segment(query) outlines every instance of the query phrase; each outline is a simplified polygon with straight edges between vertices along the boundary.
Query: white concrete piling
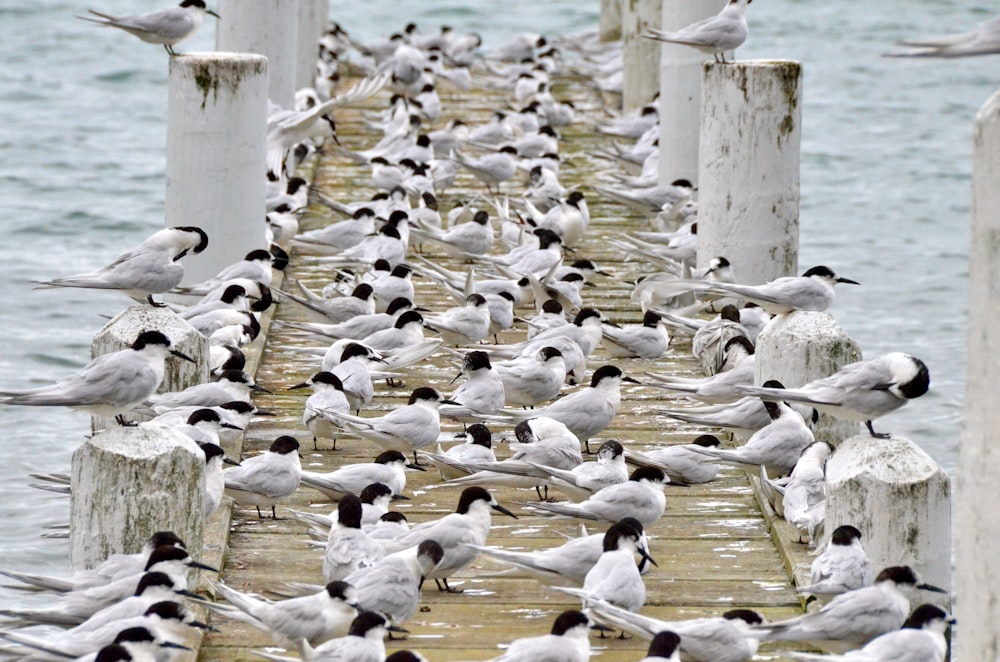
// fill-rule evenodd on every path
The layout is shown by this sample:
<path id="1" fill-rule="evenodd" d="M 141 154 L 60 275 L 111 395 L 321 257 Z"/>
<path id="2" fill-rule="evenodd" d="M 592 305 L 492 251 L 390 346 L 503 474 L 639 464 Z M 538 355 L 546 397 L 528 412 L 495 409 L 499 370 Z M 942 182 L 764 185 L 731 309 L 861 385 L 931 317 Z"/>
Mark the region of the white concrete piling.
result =
<path id="1" fill-rule="evenodd" d="M 1000 559 L 993 551 L 1000 536 L 1000 513 L 995 504 L 997 476 L 1000 471 L 1000 410 L 997 406 L 996 377 L 1000 372 L 1000 361 L 996 349 L 1000 344 L 995 318 L 1000 305 L 1000 184 L 1000 92 L 996 92 L 981 108 L 975 122 L 973 162 L 973 193 L 969 285 L 968 352 L 964 419 L 957 472 L 956 535 L 956 615 L 961 624 L 961 634 L 958 638 L 956 660 L 1000 660 Z"/>
<path id="2" fill-rule="evenodd" d="M 318 55 L 318 43 L 327 28 L 329 21 L 329 0 L 299 0 L 298 13 L 296 79 L 295 89 L 314 86 Z"/>
<path id="3" fill-rule="evenodd" d="M 615 41 L 621 39 L 622 35 L 622 8 L 623 0 L 601 0 L 600 5 L 599 30 L 599 37 L 601 42 Z"/>
<path id="4" fill-rule="evenodd" d="M 859 346 L 829 313 L 797 311 L 776 317 L 758 336 L 755 353 L 756 374 L 755 383 L 759 385 L 768 380 L 777 379 L 787 388 L 799 387 L 808 382 L 831 375 L 847 364 L 861 360 L 861 351 Z M 855 421 L 844 420 L 823 414 L 814 427 L 816 439 L 827 442 L 836 447 L 845 439 L 857 435 L 861 430 L 861 424 Z"/>
<path id="5" fill-rule="evenodd" d="M 844 440 L 827 462 L 826 535 L 842 525 L 853 525 L 863 533 L 862 542 L 876 569 L 897 565 L 911 565 L 927 583 L 949 590 L 951 583 L 951 511 L 949 478 L 933 459 L 909 439 L 897 436 L 887 439 L 875 439 L 866 433 Z M 923 592 L 920 600 L 948 605 L 948 597 Z M 959 605 L 970 598 L 963 592 Z M 979 549 L 979 556 L 988 555 L 985 550 Z M 967 630 L 962 625 L 962 639 Z M 980 611 L 984 605 L 974 605 Z"/>
<path id="6" fill-rule="evenodd" d="M 659 79 L 660 43 L 639 36 L 651 29 L 659 29 L 662 15 L 662 0 L 621 0 L 621 27 L 624 69 L 623 96 L 623 110 L 627 112 L 650 102 L 660 89 Z"/>
<path id="7" fill-rule="evenodd" d="M 701 101 L 702 65 L 706 58 L 704 53 L 692 47 L 678 44 L 662 43 L 659 70 L 660 99 L 669 100 L 659 104 L 660 132 L 659 178 L 662 185 L 681 178 L 687 179 L 697 185 L 699 165 L 699 130 Z M 697 3 L 686 0 L 663 0 L 661 30 L 674 31 L 716 14 L 727 4 L 727 0 L 703 0 Z M 732 53 L 726 53 L 727 59 L 732 59 Z"/>
<path id="8" fill-rule="evenodd" d="M 93 567 L 113 553 L 134 553 L 139 551 L 153 532 L 164 530 L 174 531 L 191 550 L 201 550 L 203 537 L 203 519 L 202 511 L 205 463 L 204 454 L 190 438 L 171 429 L 159 426 L 114 427 L 95 435 L 74 452 L 72 460 L 72 487 L 70 533 L 70 561 L 74 570 Z"/>
<path id="9" fill-rule="evenodd" d="M 217 10 L 222 19 L 217 22 L 216 41 L 216 51 L 259 54 L 266 57 L 268 76 L 267 85 L 268 95 L 272 102 L 286 108 L 293 108 L 297 80 L 298 52 L 299 0 L 219 0 Z"/>
<path id="10" fill-rule="evenodd" d="M 198 225 L 208 234 L 209 246 L 202 254 L 185 257 L 185 284 L 199 282 L 213 276 L 224 266 L 240 260 L 251 250 L 265 247 L 266 178 L 267 60 L 261 55 L 229 53 L 191 53 L 170 59 L 167 146 L 166 225 Z"/>
<path id="11" fill-rule="evenodd" d="M 732 264 L 738 283 L 759 284 L 781 276 L 794 275 L 797 270 L 799 221 L 799 179 L 801 116 L 801 64 L 791 61 L 739 61 L 731 64 L 705 63 L 702 90 L 699 165 L 699 236 L 698 265 L 704 268 L 713 257 L 725 256 Z"/>

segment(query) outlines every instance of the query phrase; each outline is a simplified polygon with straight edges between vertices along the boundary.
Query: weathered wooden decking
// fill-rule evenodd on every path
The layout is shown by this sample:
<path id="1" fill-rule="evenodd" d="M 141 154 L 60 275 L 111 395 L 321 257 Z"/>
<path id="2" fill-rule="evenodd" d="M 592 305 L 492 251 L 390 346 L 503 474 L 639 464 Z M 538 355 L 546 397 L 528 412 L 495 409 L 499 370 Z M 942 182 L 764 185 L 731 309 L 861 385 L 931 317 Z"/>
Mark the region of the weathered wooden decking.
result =
<path id="1" fill-rule="evenodd" d="M 643 613 L 668 620 L 717 614 L 737 606 L 758 609 L 771 619 L 800 613 L 800 606 L 764 517 L 742 472 L 729 470 L 720 479 L 705 486 L 667 487 L 667 514 L 648 532 L 658 567 L 647 575 L 648 599 Z M 390 642 L 389 648 L 411 647 L 433 660 L 487 659 L 499 653 L 498 645 L 518 637 L 547 633 L 556 614 L 580 603 L 529 580 L 493 579 L 482 576 L 502 566 L 482 558 L 453 581 L 467 590 L 463 595 L 440 593 L 431 584 L 425 587 L 420 611 L 405 625 L 412 633 L 406 642 Z M 650 269 L 641 262 L 627 262 L 603 240 L 621 231 L 645 227 L 646 221 L 620 205 L 609 203 L 592 194 L 587 186 L 598 181 L 602 165 L 590 152 L 603 138 L 591 131 L 592 119 L 599 114 L 596 95 L 578 82 L 563 82 L 555 87 L 556 98 L 570 98 L 578 105 L 578 122 L 562 131 L 563 184 L 578 184 L 587 195 L 593 225 L 576 253 L 617 274 L 615 278 L 598 277 L 597 287 L 585 289 L 585 300 L 619 322 L 636 323 L 642 314 L 628 302 L 629 281 Z M 325 347 L 321 339 L 285 328 L 271 329 L 256 380 L 275 394 L 258 398 L 258 405 L 278 414 L 273 418 L 258 418 L 247 432 L 243 456 L 265 449 L 278 434 L 291 434 L 303 441 L 303 467 L 316 471 L 329 471 L 351 462 L 370 461 L 379 450 L 368 442 L 341 437 L 336 451 L 313 451 L 309 434 L 300 423 L 306 392 L 285 390 L 317 371 L 320 359 L 303 349 Z M 259 520 L 254 509 L 234 511 L 222 576 L 225 582 L 241 590 L 264 592 L 286 581 L 322 582 L 322 552 L 307 546 L 305 527 L 292 520 Z M 707 430 L 658 418 L 653 410 L 682 401 L 659 390 L 625 383 L 620 414 L 600 438 L 616 438 L 632 448 L 687 442 Z M 497 489 L 496 498 L 520 516 L 516 521 L 497 514 L 488 544 L 524 548 L 551 546 L 563 543 L 562 534 L 576 534 L 577 522 L 538 517 L 512 502 L 535 500 L 534 490 Z M 268 636 L 240 623 L 213 615 L 212 622 L 220 631 L 205 638 L 200 657 L 204 661 L 250 659 L 249 649 L 271 646 Z M 401 404 L 415 386 L 431 385 L 448 394 L 457 368 L 443 353 L 411 369 L 404 388 L 389 389 L 384 383 L 376 386 L 376 397 L 366 416 Z M 414 523 L 453 511 L 460 490 L 450 487 L 427 489 L 441 482 L 436 472 L 408 474 L 410 500 L 393 504 Z M 321 159 L 315 180 L 327 196 L 349 202 L 371 196 L 368 171 L 333 156 Z M 506 103 L 502 91 L 445 95 L 446 118 L 458 117 L 475 123 Z M 679 337 L 669 357 L 658 361 L 626 360 L 618 364 L 639 380 L 644 370 L 699 376 L 686 339 Z M 287 273 L 319 290 L 332 276 L 307 253 L 296 252 Z M 644 656 L 645 640 L 593 639 L 604 660 L 635 660 Z M 337 117 L 340 140 L 350 148 L 363 149 L 375 141 L 361 128 L 357 113 Z M 456 305 L 441 288 L 425 279 L 416 280 L 418 303 L 438 311 Z M 482 190 L 480 185 L 465 174 L 442 198 L 443 211 Z M 327 512 L 335 508 L 317 492 L 303 486 L 286 506 Z M 313 206 L 303 221 L 304 230 L 328 223 L 324 208 Z M 302 320 L 305 312 L 295 304 L 285 304 L 274 313 L 277 320 Z M 464 265 L 433 252 L 428 255 L 460 270 Z M 589 364 L 591 370 L 607 362 L 600 348 Z M 501 340 L 522 339 L 523 328 L 506 333 Z M 370 103 L 372 109 L 385 103 L 384 93 Z M 521 191 L 521 183 L 505 185 L 505 191 Z M 460 426 L 445 422 L 445 429 L 460 430 Z"/>

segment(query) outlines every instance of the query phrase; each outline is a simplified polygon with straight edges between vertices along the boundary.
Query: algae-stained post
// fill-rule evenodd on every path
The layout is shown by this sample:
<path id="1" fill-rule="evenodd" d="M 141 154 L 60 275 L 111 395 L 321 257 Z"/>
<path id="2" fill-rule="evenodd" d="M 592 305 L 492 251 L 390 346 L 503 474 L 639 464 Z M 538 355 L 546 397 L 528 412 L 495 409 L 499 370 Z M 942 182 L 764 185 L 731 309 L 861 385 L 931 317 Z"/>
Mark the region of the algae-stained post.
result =
<path id="1" fill-rule="evenodd" d="M 224 266 L 239 261 L 251 250 L 265 248 L 266 140 L 268 64 L 264 56 L 244 53 L 192 53 L 170 59 L 167 145 L 166 226 L 198 225 L 208 234 L 209 244 L 203 254 L 187 257 L 184 284 L 196 283 L 213 276 Z"/>
<path id="2" fill-rule="evenodd" d="M 760 284 L 782 276 L 794 275 L 798 266 L 800 153 L 801 125 L 801 66 L 799 62 L 754 60 L 723 64 L 709 63 L 705 64 L 702 94 L 699 169 L 699 230 L 698 267 L 705 267 L 713 257 L 724 256 L 731 262 L 738 283 Z"/>

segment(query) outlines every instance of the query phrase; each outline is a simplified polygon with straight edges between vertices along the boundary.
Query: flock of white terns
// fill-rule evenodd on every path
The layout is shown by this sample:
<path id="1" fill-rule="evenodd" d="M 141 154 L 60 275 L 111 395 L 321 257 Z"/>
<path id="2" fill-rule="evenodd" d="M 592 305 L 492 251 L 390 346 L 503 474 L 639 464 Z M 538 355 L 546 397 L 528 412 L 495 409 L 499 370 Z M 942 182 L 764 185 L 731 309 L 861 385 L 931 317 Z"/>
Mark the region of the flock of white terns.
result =
<path id="1" fill-rule="evenodd" d="M 68 406 L 126 424 L 137 415 L 186 434 L 206 458 L 204 516 L 211 517 L 226 494 L 241 505 L 272 510 L 304 483 L 339 503 L 330 517 L 292 511 L 322 550 L 324 586 L 294 585 L 297 596 L 273 602 L 215 582 L 219 603 L 187 591 L 190 568 L 216 571 L 193 560 L 175 534 L 159 531 L 137 555 L 114 555 L 96 568 L 57 578 L 3 571 L 27 590 L 52 592 L 51 605 L 35 610 L 3 610 L 2 654 L 40 660 L 169 660 L 182 651 L 187 628 L 209 628 L 193 618 L 185 597 L 260 629 L 307 660 L 425 660 L 410 650 L 387 655 L 383 640 L 415 614 L 425 579 L 456 593 L 447 580 L 484 554 L 510 566 L 509 575 L 535 579 L 581 599 L 581 608 L 558 615 L 549 634 L 509 642 L 497 660 L 574 662 L 591 658 L 590 629 L 619 630 L 652 640 L 646 660 L 747 661 L 763 640 L 804 642 L 831 653 L 787 653 L 796 660 L 944 660 L 949 614 L 930 604 L 912 605 L 916 590 L 933 590 L 906 565 L 873 572 L 856 527 L 838 527 L 812 564 L 812 584 L 797 589 L 822 599 L 821 610 L 771 624 L 751 609 L 734 609 L 718 617 L 666 623 L 640 614 L 647 597 L 642 575 L 654 564 L 644 533 L 665 511 L 664 485 L 713 481 L 722 464 L 761 474 L 778 510 L 814 546 L 823 534 L 824 464 L 834 450 L 810 429 L 819 412 L 864 423 L 875 439 L 872 421 L 928 391 L 927 365 L 900 352 L 857 363 L 794 390 L 775 382 L 754 386 L 754 342 L 771 318 L 799 311 L 825 311 L 833 304 L 836 283 L 855 283 L 823 265 L 761 285 L 739 284 L 738 268 L 721 255 L 697 269 L 697 190 L 685 179 L 659 185 L 657 104 L 597 121 L 596 130 L 618 139 L 601 153 L 613 166 L 593 193 L 632 206 L 650 218 L 650 231 L 623 234 L 611 244 L 648 267 L 631 294 L 643 323 L 618 327 L 584 300 L 584 286 L 605 273 L 589 260 L 563 260 L 585 238 L 591 219 L 583 192 L 560 184 L 560 130 L 581 119 L 572 104 L 552 96 L 559 75 L 583 76 L 602 96 L 621 91 L 621 49 L 587 34 L 557 41 L 526 33 L 485 54 L 477 34 L 423 33 L 412 24 L 382 42 L 361 44 L 335 23 L 321 39 L 315 87 L 298 91 L 295 110 L 271 104 L 267 129 L 268 190 L 266 244 L 204 283 L 182 287 L 183 256 L 204 251 L 210 238 L 197 226 L 165 228 L 100 270 L 38 283 L 40 287 L 116 289 L 149 306 L 167 306 L 210 340 L 212 382 L 157 395 L 169 356 L 189 360 L 161 330 L 144 330 L 127 349 L 98 357 L 76 374 L 45 388 L 0 392 L 0 405 Z M 317 322 L 284 324 L 334 342 L 322 354 L 322 368 L 297 388 L 311 388 L 302 421 L 316 440 L 359 436 L 382 450 L 373 463 L 347 465 L 325 475 L 301 470 L 298 440 L 282 435 L 263 453 L 225 470 L 221 442 L 241 434 L 257 411 L 241 348 L 261 331 L 258 316 L 276 302 L 307 307 Z M 616 417 L 629 358 L 663 358 L 673 335 L 692 335 L 692 350 L 709 375 L 701 380 L 651 372 L 645 386 L 684 394 L 699 405 L 661 412 L 674 419 L 731 430 L 747 442 L 725 450 L 714 435 L 644 453 L 607 440 L 587 463 L 581 450 Z M 499 485 L 538 489 L 536 512 L 605 523 L 607 532 L 575 538 L 556 548 L 527 552 L 486 546 L 493 510 L 513 516 L 486 488 Z M 407 403 L 381 416 L 362 416 L 378 385 L 437 352 L 454 356 L 466 380 L 448 397 L 429 387 L 415 388 Z M 411 458 L 435 465 L 445 481 L 463 487 L 455 513 L 412 526 L 388 505 L 404 491 Z M 309 186 L 299 165 L 319 147 L 371 170 L 372 200 L 335 202 Z M 201 0 L 185 0 L 177 7 L 141 16 L 86 18 L 172 49 L 212 14 Z M 732 0 L 719 16 L 676 33 L 656 33 L 651 38 L 690 44 L 718 56 L 746 40 L 746 0 Z M 336 141 L 333 111 L 369 99 L 387 87 L 392 92 L 385 109 L 367 118 L 375 143 L 363 151 L 348 151 Z M 507 91 L 509 104 L 480 124 L 451 119 L 436 90 L 443 85 L 458 94 L 476 84 Z M 273 269 L 283 270 L 297 250 L 321 254 L 335 279 L 318 294 L 286 277 L 284 290 L 271 289 Z M 457 307 L 431 314 L 415 299 L 412 274 L 428 277 L 455 298 Z M 464 169 L 486 192 L 442 214 L 439 199 Z M 302 233 L 297 219 L 310 202 L 328 207 L 344 220 Z M 468 271 L 455 271 L 416 252 L 425 243 L 472 264 Z M 497 460 L 487 424 L 513 428 L 510 458 Z M 465 441 L 442 451 L 441 417 L 463 423 Z M 601 343 L 615 362 L 599 367 L 586 380 L 587 360 Z M 497 335 L 519 325 L 527 331 L 521 342 L 496 344 Z M 166 292 L 201 297 L 189 306 L 155 301 Z M 346 70 L 365 76 L 346 93 L 335 94 Z M 42 637 L 20 628 L 53 623 L 66 631 Z M 69 492 L 66 477 L 48 477 L 47 489 Z M 725 44 L 705 36 L 724 26 Z M 550 487 L 569 501 L 548 501 Z M 259 650 L 266 659 L 295 659 Z M 560 396 L 565 385 L 588 384 Z"/>

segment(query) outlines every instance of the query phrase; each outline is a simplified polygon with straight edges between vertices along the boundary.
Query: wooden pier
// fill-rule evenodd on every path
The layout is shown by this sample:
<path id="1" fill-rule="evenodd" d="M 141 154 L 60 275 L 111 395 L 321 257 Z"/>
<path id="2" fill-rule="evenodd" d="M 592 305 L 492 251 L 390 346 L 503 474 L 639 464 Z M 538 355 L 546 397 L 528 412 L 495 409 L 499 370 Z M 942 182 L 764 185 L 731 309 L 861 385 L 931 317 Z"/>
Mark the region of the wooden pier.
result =
<path id="1" fill-rule="evenodd" d="M 780 552 L 747 478 L 739 471 L 726 469 L 718 480 L 702 486 L 668 487 L 666 514 L 648 531 L 652 555 L 660 565 L 645 576 L 649 596 L 642 613 L 666 620 L 720 614 L 737 606 L 760 610 L 769 620 L 801 614 L 800 601 L 789 582 L 787 553 Z M 412 633 L 405 642 L 388 642 L 388 649 L 412 648 L 432 660 L 482 660 L 501 654 L 498 646 L 516 638 L 548 633 L 555 615 L 580 603 L 531 580 L 496 579 L 483 576 L 503 566 L 483 557 L 451 581 L 463 594 L 439 593 L 431 583 L 425 585 L 420 610 L 404 625 Z M 602 200 L 590 191 L 605 164 L 594 157 L 593 149 L 607 139 L 590 129 L 601 113 L 598 95 L 581 81 L 563 80 L 553 87 L 556 98 L 572 100 L 577 107 L 577 122 L 561 131 L 562 183 L 578 185 L 586 195 L 593 222 L 575 257 L 587 257 L 616 277 L 597 276 L 597 287 L 584 289 L 584 301 L 620 323 L 638 323 L 642 314 L 629 301 L 630 281 L 652 269 L 642 261 L 628 261 L 605 240 L 629 229 L 648 229 L 648 222 L 626 207 Z M 302 467 L 314 471 L 330 471 L 349 463 L 371 460 L 380 450 L 369 442 L 341 437 L 336 451 L 312 449 L 311 435 L 300 423 L 306 392 L 285 390 L 317 371 L 321 358 L 303 350 L 327 346 L 319 338 L 286 328 L 271 328 L 257 372 L 256 381 L 274 394 L 258 398 L 257 404 L 277 415 L 254 420 L 241 449 L 227 448 L 228 454 L 245 457 L 265 449 L 277 435 L 292 434 L 302 442 Z M 233 509 L 231 524 L 225 508 L 215 523 L 217 535 L 228 530 L 221 578 L 236 589 L 264 593 L 289 581 L 322 583 L 322 551 L 308 546 L 305 527 L 292 519 L 258 519 L 254 509 Z M 600 439 L 618 439 L 629 449 L 688 442 L 708 430 L 655 416 L 656 408 L 680 406 L 682 399 L 653 388 L 624 384 L 620 413 Z M 540 517 L 514 503 L 536 500 L 534 490 L 497 489 L 496 499 L 519 515 L 517 521 L 497 514 L 488 544 L 525 549 L 558 545 L 579 530 L 576 521 Z M 460 489 L 441 485 L 436 471 L 408 473 L 407 493 L 413 500 L 393 503 L 413 524 L 454 511 Z M 376 398 L 363 416 L 383 412 L 403 403 L 415 386 L 430 385 L 447 394 L 457 368 L 448 355 L 441 353 L 410 369 L 403 388 L 376 384 Z M 199 659 L 209 661 L 252 659 L 250 651 L 274 645 L 266 635 L 240 623 L 213 614 L 212 622 L 219 631 L 204 638 Z M 349 202 L 370 198 L 369 170 L 328 154 L 319 160 L 315 181 L 327 197 Z M 485 120 L 494 109 L 506 106 L 506 90 L 467 93 L 441 92 L 448 117 L 461 117 L 469 123 Z M 685 337 L 676 338 L 669 356 L 660 360 L 616 360 L 629 376 L 642 380 L 644 370 L 700 377 Z M 331 272 L 307 252 L 296 252 L 286 273 L 317 291 L 331 280 Z M 648 642 L 640 639 L 599 638 L 592 640 L 602 660 L 637 660 L 644 655 Z M 364 149 L 374 142 L 356 109 L 336 115 L 340 141 L 350 149 Z M 439 311 L 456 305 L 443 289 L 424 279 L 415 279 L 418 304 Z M 464 172 L 441 199 L 443 211 L 482 192 L 483 187 Z M 335 508 L 319 493 L 303 485 L 286 507 L 327 513 Z M 301 223 L 305 230 L 331 222 L 324 208 L 313 205 Z M 290 302 L 279 306 L 273 317 L 278 320 L 306 320 L 302 307 Z M 461 262 L 432 251 L 427 256 L 457 270 L 466 268 Z M 588 373 L 608 361 L 600 348 L 588 364 Z M 524 338 L 523 327 L 501 335 L 501 342 Z M 384 106 L 384 92 L 368 103 L 369 111 Z M 503 189 L 516 195 L 524 185 L 507 183 Z M 462 426 L 444 422 L 443 429 L 459 431 Z M 497 457 L 507 457 L 507 447 L 497 446 Z"/>

